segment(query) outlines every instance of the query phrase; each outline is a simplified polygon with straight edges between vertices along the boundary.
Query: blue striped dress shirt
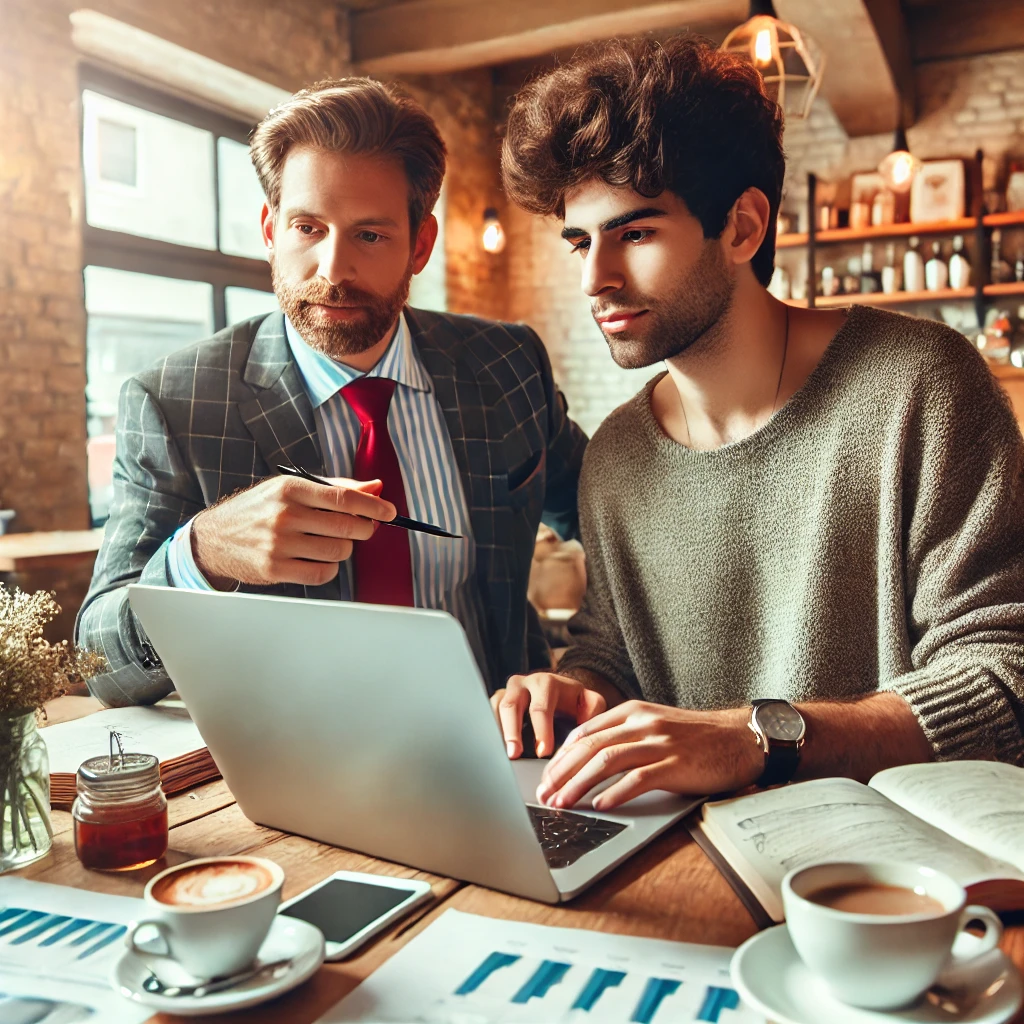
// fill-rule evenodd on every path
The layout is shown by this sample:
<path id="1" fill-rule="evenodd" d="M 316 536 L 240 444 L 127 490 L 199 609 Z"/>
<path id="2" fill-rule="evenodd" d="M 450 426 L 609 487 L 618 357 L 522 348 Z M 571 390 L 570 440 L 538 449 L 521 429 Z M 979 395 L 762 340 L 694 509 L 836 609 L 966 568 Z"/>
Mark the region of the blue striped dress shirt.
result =
<path id="1" fill-rule="evenodd" d="M 445 610 L 461 621 L 482 671 L 486 673 L 487 662 L 483 649 L 480 602 L 475 580 L 475 552 L 469 510 L 446 424 L 434 394 L 431 378 L 421 363 L 403 314 L 387 352 L 365 376 L 393 379 L 397 384 L 388 415 L 388 427 L 403 474 L 409 516 L 433 524 L 462 537 L 458 541 L 409 531 L 416 607 Z M 339 390 L 362 374 L 311 348 L 285 318 L 287 338 L 313 408 L 327 476 L 350 477 L 361 431 L 359 420 Z M 190 523 L 178 530 L 167 547 L 168 573 L 175 586 L 196 589 L 213 589 L 197 567 L 191 554 Z M 350 600 L 354 589 L 351 561 L 342 564 L 339 576 L 341 599 Z"/>

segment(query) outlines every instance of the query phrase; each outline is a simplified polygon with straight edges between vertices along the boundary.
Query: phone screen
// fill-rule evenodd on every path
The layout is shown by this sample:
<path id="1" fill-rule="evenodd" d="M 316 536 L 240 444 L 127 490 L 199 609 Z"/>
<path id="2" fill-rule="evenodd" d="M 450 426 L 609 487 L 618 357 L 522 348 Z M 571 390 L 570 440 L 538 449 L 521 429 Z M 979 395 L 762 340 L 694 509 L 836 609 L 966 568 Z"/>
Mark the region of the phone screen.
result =
<path id="1" fill-rule="evenodd" d="M 415 894 L 409 889 L 384 886 L 344 879 L 332 879 L 325 885 L 313 891 L 281 912 L 284 915 L 301 919 L 318 927 L 328 942 L 343 943 L 385 914 Z"/>

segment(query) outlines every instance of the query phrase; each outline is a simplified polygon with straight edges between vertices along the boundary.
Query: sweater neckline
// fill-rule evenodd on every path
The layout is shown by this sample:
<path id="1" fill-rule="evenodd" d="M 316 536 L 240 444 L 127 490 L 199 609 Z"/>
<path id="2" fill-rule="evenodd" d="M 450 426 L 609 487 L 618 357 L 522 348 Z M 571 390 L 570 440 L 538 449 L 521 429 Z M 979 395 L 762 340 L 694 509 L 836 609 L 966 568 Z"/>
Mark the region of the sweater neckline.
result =
<path id="1" fill-rule="evenodd" d="M 710 462 L 750 455 L 769 444 L 792 424 L 812 401 L 824 391 L 845 348 L 846 336 L 870 309 L 860 305 L 850 305 L 845 320 L 833 336 L 815 367 L 801 386 L 761 427 L 740 440 L 712 449 L 695 449 L 674 440 L 667 435 L 654 415 L 651 402 L 653 390 L 669 371 L 663 371 L 649 381 L 639 396 L 639 411 L 644 427 L 658 446 L 674 452 L 676 456 L 695 462 Z"/>

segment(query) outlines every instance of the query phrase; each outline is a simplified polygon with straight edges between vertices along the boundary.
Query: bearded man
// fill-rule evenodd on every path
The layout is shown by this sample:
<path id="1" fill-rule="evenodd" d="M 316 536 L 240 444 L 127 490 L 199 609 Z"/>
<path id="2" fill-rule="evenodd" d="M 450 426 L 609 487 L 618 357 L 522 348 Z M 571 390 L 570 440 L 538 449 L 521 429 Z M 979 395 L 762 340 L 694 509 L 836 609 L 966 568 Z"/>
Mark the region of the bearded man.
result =
<path id="1" fill-rule="evenodd" d="M 171 691 L 170 681 L 128 604 L 127 584 L 140 583 L 443 609 L 459 619 L 492 690 L 513 673 L 550 666 L 548 652 L 525 592 L 540 517 L 564 534 L 575 528 L 576 486 L 586 438 L 568 416 L 542 343 L 530 328 L 407 308 L 410 280 L 426 266 L 439 231 L 433 213 L 445 172 L 446 150 L 436 125 L 422 108 L 393 89 L 365 78 L 318 83 L 272 111 L 252 134 L 251 155 L 266 196 L 262 226 L 281 312 L 243 322 L 171 356 L 125 383 L 120 397 L 112 509 L 90 590 L 76 625 L 79 642 L 106 655 L 111 671 L 89 683 L 93 694 L 108 706 L 153 702 Z M 458 539 L 380 527 L 398 514 L 434 524 Z M 331 478 L 329 485 L 277 472 L 280 465 Z"/>

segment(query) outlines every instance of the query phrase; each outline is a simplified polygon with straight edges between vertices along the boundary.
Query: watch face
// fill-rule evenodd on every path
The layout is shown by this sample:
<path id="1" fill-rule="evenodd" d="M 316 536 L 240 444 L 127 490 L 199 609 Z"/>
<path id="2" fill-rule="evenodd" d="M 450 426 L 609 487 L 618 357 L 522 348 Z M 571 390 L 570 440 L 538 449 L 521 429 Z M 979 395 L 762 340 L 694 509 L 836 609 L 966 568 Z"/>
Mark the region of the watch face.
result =
<path id="1" fill-rule="evenodd" d="M 804 736 L 805 725 L 801 715 L 789 704 L 780 700 L 758 706 L 756 713 L 757 722 L 768 739 L 774 741 L 797 742 Z"/>

